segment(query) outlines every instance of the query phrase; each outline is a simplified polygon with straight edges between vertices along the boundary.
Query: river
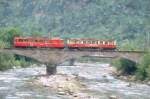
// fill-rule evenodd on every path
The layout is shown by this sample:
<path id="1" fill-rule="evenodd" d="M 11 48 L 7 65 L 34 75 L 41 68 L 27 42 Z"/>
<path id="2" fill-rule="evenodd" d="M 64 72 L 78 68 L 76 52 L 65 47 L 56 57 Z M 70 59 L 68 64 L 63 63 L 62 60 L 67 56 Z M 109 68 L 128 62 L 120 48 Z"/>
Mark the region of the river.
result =
<path id="1" fill-rule="evenodd" d="M 93 63 L 75 63 L 75 66 L 64 66 L 62 65 L 57 68 L 58 73 L 72 75 L 70 74 L 77 75 L 81 78 L 80 82 L 84 84 L 87 88 L 84 93 L 90 93 L 91 97 L 86 98 L 88 99 L 110 99 L 110 96 L 114 96 L 118 99 L 150 99 L 150 86 L 143 84 L 132 83 L 132 85 L 128 87 L 129 83 L 129 82 L 122 81 L 114 78 L 109 72 L 111 70 L 111 66 L 109 64 Z M 12 69 L 4 72 L 0 72 L 0 99 L 70 99 L 70 98 L 64 95 L 60 95 L 55 92 L 56 91 L 49 90 L 49 88 L 40 86 L 40 87 L 30 85 L 29 82 L 31 83 L 32 79 L 39 75 L 45 74 L 45 66 L 43 65 L 38 67 L 35 66 L 27 68 L 16 69 Z"/>

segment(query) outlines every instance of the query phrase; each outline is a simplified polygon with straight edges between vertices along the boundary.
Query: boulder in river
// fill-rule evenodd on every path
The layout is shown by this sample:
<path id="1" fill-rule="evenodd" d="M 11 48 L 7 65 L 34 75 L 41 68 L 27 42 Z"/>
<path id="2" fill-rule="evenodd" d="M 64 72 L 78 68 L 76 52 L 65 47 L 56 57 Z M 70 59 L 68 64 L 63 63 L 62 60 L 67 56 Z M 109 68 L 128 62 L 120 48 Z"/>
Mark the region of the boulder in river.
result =
<path id="1" fill-rule="evenodd" d="M 118 99 L 117 96 L 113 95 L 109 96 L 109 99 Z"/>
<path id="2" fill-rule="evenodd" d="M 82 84 L 80 84 L 76 76 L 72 75 L 68 75 L 58 74 L 57 75 L 53 75 L 49 76 L 38 77 L 36 81 L 38 85 L 39 84 L 45 86 L 46 86 L 57 91 L 59 95 L 60 94 L 61 96 L 61 94 L 63 95 L 65 94 L 70 95 L 74 95 L 72 94 L 77 93 L 83 88 Z"/>

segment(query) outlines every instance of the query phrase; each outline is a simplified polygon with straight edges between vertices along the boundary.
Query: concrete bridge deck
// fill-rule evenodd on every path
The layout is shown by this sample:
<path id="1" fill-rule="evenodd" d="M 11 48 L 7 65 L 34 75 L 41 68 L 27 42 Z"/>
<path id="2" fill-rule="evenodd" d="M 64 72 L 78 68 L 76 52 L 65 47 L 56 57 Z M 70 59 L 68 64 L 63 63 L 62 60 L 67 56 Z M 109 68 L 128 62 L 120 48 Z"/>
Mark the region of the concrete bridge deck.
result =
<path id="1" fill-rule="evenodd" d="M 18 49 L 14 48 L 8 48 L 6 49 L 1 49 L 0 52 L 4 52 L 11 53 L 23 56 L 29 57 L 34 59 L 40 62 L 45 63 L 51 62 L 53 63 L 57 63 L 57 64 L 69 59 L 82 57 L 83 56 L 92 56 L 104 58 L 113 58 L 120 57 L 129 59 L 133 61 L 138 62 L 140 60 L 140 56 L 145 53 L 147 52 L 141 51 L 107 51 L 91 50 L 65 50 L 61 49 L 63 50 L 51 49 L 42 49 L 32 48 L 26 49 L 16 48 Z"/>

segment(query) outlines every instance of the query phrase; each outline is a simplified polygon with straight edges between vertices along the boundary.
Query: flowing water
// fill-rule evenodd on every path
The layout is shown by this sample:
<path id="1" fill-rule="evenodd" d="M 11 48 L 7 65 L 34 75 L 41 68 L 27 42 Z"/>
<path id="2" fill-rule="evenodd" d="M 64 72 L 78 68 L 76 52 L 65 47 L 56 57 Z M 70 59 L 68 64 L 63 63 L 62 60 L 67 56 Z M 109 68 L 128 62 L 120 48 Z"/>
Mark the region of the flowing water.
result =
<path id="1" fill-rule="evenodd" d="M 58 69 L 58 73 L 67 74 L 72 74 L 77 75 L 82 78 L 80 79 L 81 83 L 85 84 L 87 88 L 84 93 L 89 93 L 90 97 L 86 98 L 89 99 L 110 99 L 110 96 L 114 96 L 118 99 L 150 99 L 150 86 L 145 85 L 143 84 L 139 84 L 133 83 L 132 86 L 128 86 L 129 84 L 128 82 L 122 81 L 114 78 L 109 72 L 111 70 L 109 64 L 91 63 L 76 63 L 75 66 L 58 66 L 57 71 Z M 32 86 L 27 82 L 31 83 L 31 79 L 38 75 L 45 74 L 45 66 L 41 66 L 39 67 L 34 67 L 19 69 L 14 69 L 3 72 L 0 72 L 0 99 L 73 99 L 64 95 L 60 95 L 46 87 L 36 86 Z"/>

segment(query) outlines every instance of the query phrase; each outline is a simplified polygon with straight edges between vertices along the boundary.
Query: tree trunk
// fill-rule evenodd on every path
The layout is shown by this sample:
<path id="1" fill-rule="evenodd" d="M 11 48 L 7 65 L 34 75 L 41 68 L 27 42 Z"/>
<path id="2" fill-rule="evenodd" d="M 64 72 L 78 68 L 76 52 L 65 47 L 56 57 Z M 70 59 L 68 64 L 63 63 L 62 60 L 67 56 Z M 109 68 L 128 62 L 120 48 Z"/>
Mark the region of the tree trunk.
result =
<path id="1" fill-rule="evenodd" d="M 56 74 L 56 70 L 57 66 L 56 64 L 47 64 L 46 67 L 46 71 L 47 75 L 52 75 Z"/>

